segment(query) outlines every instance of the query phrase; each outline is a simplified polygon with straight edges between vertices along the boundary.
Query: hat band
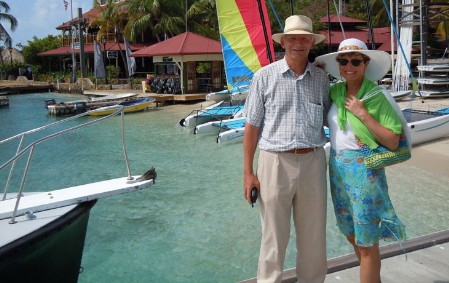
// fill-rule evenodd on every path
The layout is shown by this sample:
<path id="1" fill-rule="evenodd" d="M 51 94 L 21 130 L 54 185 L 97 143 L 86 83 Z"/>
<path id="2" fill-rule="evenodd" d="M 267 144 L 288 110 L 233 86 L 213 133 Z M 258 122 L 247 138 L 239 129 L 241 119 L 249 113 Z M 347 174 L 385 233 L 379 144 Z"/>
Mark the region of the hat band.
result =
<path id="1" fill-rule="evenodd" d="M 365 50 L 365 49 L 359 46 L 355 45 L 347 45 L 342 47 L 337 51 L 350 50 Z"/>
<path id="2" fill-rule="evenodd" d="M 312 31 L 308 29 L 304 28 L 290 28 L 292 29 L 288 29 L 284 30 L 284 33 L 287 33 L 293 31 L 300 31 L 312 33 Z"/>

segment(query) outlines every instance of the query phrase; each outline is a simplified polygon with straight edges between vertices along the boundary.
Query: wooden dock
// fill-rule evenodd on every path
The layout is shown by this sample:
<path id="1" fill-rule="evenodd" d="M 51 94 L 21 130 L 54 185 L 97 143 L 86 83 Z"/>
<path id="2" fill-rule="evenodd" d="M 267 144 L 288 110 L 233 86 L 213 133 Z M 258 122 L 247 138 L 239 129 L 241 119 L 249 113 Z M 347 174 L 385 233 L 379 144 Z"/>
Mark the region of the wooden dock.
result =
<path id="1" fill-rule="evenodd" d="M 166 102 L 170 102 L 173 104 L 178 101 L 179 102 L 187 102 L 192 101 L 205 100 L 206 94 L 183 94 L 185 95 L 179 94 L 175 94 L 177 95 L 171 94 L 159 94 L 150 93 L 146 94 L 142 94 L 141 96 L 148 96 L 148 97 L 156 99 L 156 103 L 159 107 L 160 104 L 165 104 Z"/>
<path id="2" fill-rule="evenodd" d="M 399 282 L 421 283 L 422 282 L 448 282 L 449 274 L 448 262 L 447 261 L 449 254 L 449 230 L 442 231 L 410 239 L 401 243 L 397 242 L 381 246 L 380 251 L 382 262 L 382 282 L 388 283 Z M 349 254 L 344 256 L 333 258 L 327 260 L 328 270 L 325 283 L 359 282 L 359 263 L 355 254 Z M 297 282 L 296 269 L 283 270 L 282 283 L 292 283 Z M 242 281 L 239 283 L 255 283 L 257 279 L 253 278 L 248 280 Z"/>
<path id="3" fill-rule="evenodd" d="M 1 82 L 0 85 L 0 92 L 5 92 L 9 94 L 18 94 L 27 93 L 42 92 L 46 92 L 53 91 L 53 84 L 49 83 L 39 83 L 19 84 L 20 83 L 14 84 L 14 82 L 9 85 L 1 85 Z"/>
<path id="4" fill-rule="evenodd" d="M 157 106 L 159 106 L 168 103 L 174 104 L 177 102 L 188 102 L 205 100 L 207 93 L 181 94 L 161 94 L 151 93 L 145 92 L 147 93 L 142 93 L 137 96 L 142 97 L 147 97 L 154 98 Z M 85 90 L 84 95 L 102 96 L 106 95 L 126 93 L 135 92 L 135 90 L 123 89 L 118 90 Z"/>

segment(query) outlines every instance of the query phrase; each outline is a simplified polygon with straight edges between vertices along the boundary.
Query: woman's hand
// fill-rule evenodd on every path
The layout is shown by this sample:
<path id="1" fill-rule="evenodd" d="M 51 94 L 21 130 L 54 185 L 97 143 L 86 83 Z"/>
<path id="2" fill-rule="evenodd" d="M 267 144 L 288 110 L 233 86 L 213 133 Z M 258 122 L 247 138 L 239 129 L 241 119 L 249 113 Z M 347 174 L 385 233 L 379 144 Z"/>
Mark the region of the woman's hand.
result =
<path id="1" fill-rule="evenodd" d="M 350 112 L 361 120 L 363 121 L 364 118 L 369 114 L 364 105 L 363 101 L 360 100 L 355 97 L 351 96 L 350 96 L 345 99 L 345 108 L 350 111 Z"/>
<path id="2" fill-rule="evenodd" d="M 390 150 L 394 150 L 398 147 L 399 143 L 399 135 L 394 134 L 392 131 L 386 128 L 377 121 L 369 114 L 364 105 L 363 101 L 360 100 L 354 97 L 347 97 L 345 100 L 345 108 L 358 118 L 359 118 L 362 122 L 374 136 L 377 142 L 390 149 Z"/>

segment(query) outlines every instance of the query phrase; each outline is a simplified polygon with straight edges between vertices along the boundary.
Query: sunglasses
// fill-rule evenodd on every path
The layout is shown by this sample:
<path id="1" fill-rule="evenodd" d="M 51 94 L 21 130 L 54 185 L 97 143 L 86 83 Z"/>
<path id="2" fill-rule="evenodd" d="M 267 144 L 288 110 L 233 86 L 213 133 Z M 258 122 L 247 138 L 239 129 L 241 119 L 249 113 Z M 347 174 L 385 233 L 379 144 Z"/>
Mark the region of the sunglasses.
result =
<path id="1" fill-rule="evenodd" d="M 339 64 L 341 66 L 346 66 L 348 63 L 349 61 L 353 66 L 358 67 L 362 62 L 366 62 L 368 60 L 364 60 L 354 59 L 350 60 L 339 58 L 336 59 L 336 60 Z"/>

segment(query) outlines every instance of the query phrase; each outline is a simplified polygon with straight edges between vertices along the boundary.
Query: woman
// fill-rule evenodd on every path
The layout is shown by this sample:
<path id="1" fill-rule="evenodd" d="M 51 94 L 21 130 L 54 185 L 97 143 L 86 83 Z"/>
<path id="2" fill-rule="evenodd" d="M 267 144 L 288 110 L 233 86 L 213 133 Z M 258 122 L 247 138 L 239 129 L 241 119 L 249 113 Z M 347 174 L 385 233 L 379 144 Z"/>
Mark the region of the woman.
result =
<path id="1" fill-rule="evenodd" d="M 316 61 L 319 65 L 323 65 L 328 73 L 337 78 L 341 77 L 343 81 L 332 86 L 330 92 L 332 104 L 328 117 L 331 141 L 331 150 L 329 162 L 329 174 L 333 203 L 339 229 L 353 246 L 360 263 L 360 282 L 380 283 L 380 275 L 381 263 L 379 251 L 379 239 L 405 240 L 405 229 L 401 222 L 396 215 L 388 193 L 388 188 L 384 168 L 372 170 L 367 169 L 357 142 L 360 141 L 372 148 L 382 145 L 394 151 L 398 146 L 400 136 L 403 132 L 403 120 L 392 107 L 385 95 L 389 95 L 386 90 L 376 85 L 373 81 L 379 80 L 388 72 L 390 65 L 390 54 L 380 51 L 368 50 L 365 44 L 356 38 L 342 41 L 337 52 L 318 57 Z"/>

